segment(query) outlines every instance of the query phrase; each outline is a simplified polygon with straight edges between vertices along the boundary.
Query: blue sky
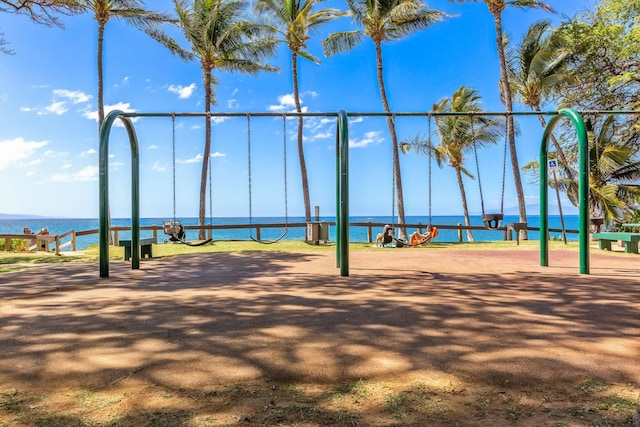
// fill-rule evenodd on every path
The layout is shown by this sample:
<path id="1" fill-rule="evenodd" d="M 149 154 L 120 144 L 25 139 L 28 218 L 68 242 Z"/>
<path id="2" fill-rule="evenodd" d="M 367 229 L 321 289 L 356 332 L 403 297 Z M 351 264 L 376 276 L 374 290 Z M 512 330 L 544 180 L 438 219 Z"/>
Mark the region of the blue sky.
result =
<path id="1" fill-rule="evenodd" d="M 96 51 L 97 25 L 90 14 L 64 18 L 65 29 L 35 25 L 24 17 L 0 14 L 0 29 L 15 55 L 0 55 L 0 213 L 92 218 L 98 215 L 98 156 Z M 484 4 L 451 4 L 445 0 L 432 0 L 428 6 L 455 15 L 405 40 L 384 45 L 385 77 L 391 109 L 398 112 L 425 112 L 464 83 L 481 91 L 485 111 L 503 111 L 497 92 L 499 75 L 493 21 Z M 108 109 L 153 113 L 204 111 L 201 69 L 198 62 L 185 63 L 135 28 L 113 18 L 105 31 L 105 103 Z M 346 17 L 325 27 L 308 41 L 309 50 L 323 61 L 318 65 L 302 60 L 299 67 L 303 107 L 310 112 L 381 112 L 373 45 L 368 39 L 351 52 L 324 59 L 319 41 L 331 32 L 353 28 Z M 254 216 L 283 216 L 285 212 L 284 143 L 287 151 L 286 180 L 288 215 L 304 215 L 295 137 L 296 120 L 287 120 L 284 140 L 282 118 L 254 117 L 251 121 L 252 208 Z M 352 118 L 350 128 L 350 210 L 352 215 L 392 215 L 392 170 L 390 138 L 384 118 Z M 213 216 L 247 216 L 249 212 L 247 137 L 247 120 L 243 117 L 213 121 Z M 172 127 L 170 118 L 140 118 L 134 122 L 140 145 L 141 216 L 167 218 L 173 215 L 172 172 Z M 213 112 L 272 112 L 293 111 L 289 52 L 283 45 L 271 63 L 281 67 L 281 72 L 256 75 L 218 73 L 217 102 Z M 335 214 L 335 119 L 305 118 L 305 151 L 313 206 L 320 205 L 322 216 Z M 178 216 L 196 216 L 204 132 L 204 118 L 176 118 L 176 203 Z M 110 148 L 110 178 L 112 213 L 115 218 L 130 216 L 130 160 L 128 140 L 122 127 L 112 130 Z M 401 157 L 406 215 L 428 215 L 428 159 L 413 154 Z M 548 0 L 558 14 L 513 9 L 504 14 L 504 25 L 512 40 L 518 41 L 531 23 L 547 18 L 556 23 L 589 7 L 593 0 Z M 480 153 L 480 171 L 486 212 L 499 212 L 502 193 L 503 143 Z M 432 165 L 432 211 L 434 215 L 462 214 L 459 190 L 451 168 Z M 537 158 L 542 130 L 536 118 L 519 118 L 518 156 L 521 165 Z M 428 131 L 426 118 L 396 118 L 400 140 Z M 506 213 L 513 212 L 517 204 L 509 164 L 504 199 Z M 481 212 L 477 181 L 465 180 L 470 211 Z M 527 205 L 538 205 L 538 187 L 523 175 Z M 171 12 L 172 1 L 156 0 L 146 3 L 156 11 Z M 331 0 L 326 6 L 344 8 L 343 3 Z M 569 202 L 564 198 L 563 210 L 571 212 Z M 526 110 L 523 105 L 515 104 L 514 111 Z"/>

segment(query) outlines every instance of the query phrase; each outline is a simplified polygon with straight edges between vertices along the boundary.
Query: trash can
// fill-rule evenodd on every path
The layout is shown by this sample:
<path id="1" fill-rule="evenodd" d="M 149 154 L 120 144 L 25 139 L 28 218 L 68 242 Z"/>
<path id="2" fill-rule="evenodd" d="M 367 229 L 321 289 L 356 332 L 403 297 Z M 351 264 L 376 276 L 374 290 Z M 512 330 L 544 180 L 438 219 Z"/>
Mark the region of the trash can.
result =
<path id="1" fill-rule="evenodd" d="M 307 241 L 313 241 L 318 245 L 320 240 L 326 243 L 329 239 L 329 224 L 325 222 L 308 222 L 307 225 Z"/>

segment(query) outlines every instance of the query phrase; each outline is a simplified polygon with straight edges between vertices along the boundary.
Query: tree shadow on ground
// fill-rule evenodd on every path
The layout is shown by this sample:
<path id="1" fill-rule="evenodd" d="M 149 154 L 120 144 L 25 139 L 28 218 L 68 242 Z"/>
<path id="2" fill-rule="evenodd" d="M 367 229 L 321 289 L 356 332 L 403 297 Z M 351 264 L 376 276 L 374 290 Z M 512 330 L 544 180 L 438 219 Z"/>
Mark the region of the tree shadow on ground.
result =
<path id="1" fill-rule="evenodd" d="M 391 377 L 448 377 L 495 387 L 542 387 L 546 383 L 571 383 L 587 378 L 600 378 L 605 381 L 638 384 L 637 362 L 640 358 L 640 287 L 625 274 L 605 280 L 588 276 L 543 274 L 533 272 L 493 273 L 432 273 L 421 267 L 393 272 L 378 270 L 376 266 L 355 269 L 350 277 L 337 277 L 331 256 L 314 254 L 268 253 L 220 253 L 183 256 L 145 262 L 141 271 L 131 271 L 125 263 L 116 264 L 110 279 L 96 279 L 95 265 L 64 266 L 3 276 L 0 324 L 4 344 L 0 350 L 0 382 L 15 387 L 104 389 L 128 380 L 201 394 L 217 385 L 260 380 L 330 384 Z"/>

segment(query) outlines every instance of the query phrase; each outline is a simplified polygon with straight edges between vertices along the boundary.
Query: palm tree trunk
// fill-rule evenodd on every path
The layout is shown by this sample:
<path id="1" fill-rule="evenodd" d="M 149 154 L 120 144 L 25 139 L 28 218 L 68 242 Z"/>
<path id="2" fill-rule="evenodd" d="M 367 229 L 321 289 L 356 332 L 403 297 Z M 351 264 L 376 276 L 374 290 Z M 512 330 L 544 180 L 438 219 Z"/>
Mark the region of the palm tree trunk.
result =
<path id="1" fill-rule="evenodd" d="M 465 190 L 460 167 L 455 167 L 455 169 L 457 180 L 460 190 L 464 216 L 465 224 L 467 227 L 471 226 L 469 213 L 467 203 Z M 470 243 L 475 241 L 471 231 L 469 228 L 467 228 L 467 238 Z"/>
<path id="2" fill-rule="evenodd" d="M 394 120 L 392 116 L 387 115 L 387 122 L 392 142 L 393 160 L 393 170 L 395 182 L 397 199 L 398 215 L 398 224 L 405 224 L 405 216 L 399 156 L 399 147 L 396 133 Z M 388 104 L 383 75 L 383 67 L 381 43 L 377 40 L 375 43 L 376 51 L 377 73 L 378 81 L 384 112 L 390 115 L 390 109 Z M 400 226 L 399 231 L 399 239 L 406 239 L 407 235 L 406 228 Z"/>
<path id="3" fill-rule="evenodd" d="M 97 85 L 98 121 L 98 134 L 99 136 L 104 119 L 104 95 L 103 62 L 104 31 L 105 25 L 99 21 L 98 24 L 97 57 Z M 108 230 L 111 229 L 111 223 L 110 202 L 107 208 L 107 222 Z M 110 230 L 108 239 L 110 245 L 114 245 L 113 235 Z"/>
<path id="4" fill-rule="evenodd" d="M 507 122 L 507 133 L 509 144 L 510 158 L 511 162 L 515 188 L 518 202 L 519 214 L 519 222 L 527 222 L 526 215 L 526 205 L 520 172 L 515 140 L 514 121 L 513 117 L 510 113 L 506 118 Z M 508 113 L 513 111 L 511 90 L 509 84 L 503 39 L 503 32 L 500 12 L 493 13 L 496 32 L 496 38 L 500 63 L 501 81 L 501 92 L 503 96 L 505 105 Z M 527 230 L 520 230 L 520 237 L 523 239 L 528 239 Z"/>
<path id="5" fill-rule="evenodd" d="M 202 163 L 199 204 L 199 224 L 201 227 L 205 225 L 206 209 L 206 192 L 207 184 L 208 162 L 210 156 L 211 144 L 211 122 L 210 118 L 211 106 L 211 71 L 205 67 L 202 68 L 204 73 L 203 77 L 205 93 L 205 142 Z M 205 239 L 205 232 L 203 228 L 199 229 L 198 237 L 201 241 Z"/>
<path id="6" fill-rule="evenodd" d="M 303 195 L 305 215 L 305 221 L 308 222 L 311 220 L 311 214 L 309 188 L 306 164 L 305 160 L 303 144 L 303 118 L 299 115 L 297 123 L 297 141 L 298 153 L 301 175 Z M 296 52 L 292 52 L 292 71 L 294 95 L 295 104 L 297 113 L 301 113 L 301 107 L 299 95 L 297 59 L 298 57 Z"/>

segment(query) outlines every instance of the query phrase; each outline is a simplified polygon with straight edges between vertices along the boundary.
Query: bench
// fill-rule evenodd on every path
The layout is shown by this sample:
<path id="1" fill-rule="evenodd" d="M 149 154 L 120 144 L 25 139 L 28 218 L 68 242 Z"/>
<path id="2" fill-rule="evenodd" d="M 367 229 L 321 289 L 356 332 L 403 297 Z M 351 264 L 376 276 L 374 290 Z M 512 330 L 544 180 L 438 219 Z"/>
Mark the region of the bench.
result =
<path id="1" fill-rule="evenodd" d="M 622 232 L 599 232 L 592 235 L 593 238 L 599 239 L 599 249 L 611 250 L 611 241 L 620 241 L 624 242 L 625 252 L 630 253 L 638 254 L 638 243 L 640 240 L 640 233 Z"/>
<path id="2" fill-rule="evenodd" d="M 140 253 L 140 257 L 144 258 L 146 254 L 148 258 L 152 258 L 152 245 L 157 244 L 157 240 L 156 236 L 151 238 L 141 238 L 139 243 L 141 249 Z M 124 247 L 124 260 L 126 261 L 131 258 L 131 240 L 119 240 L 118 246 Z"/>

